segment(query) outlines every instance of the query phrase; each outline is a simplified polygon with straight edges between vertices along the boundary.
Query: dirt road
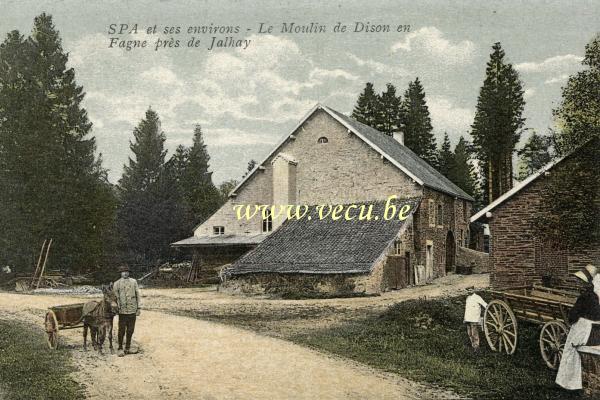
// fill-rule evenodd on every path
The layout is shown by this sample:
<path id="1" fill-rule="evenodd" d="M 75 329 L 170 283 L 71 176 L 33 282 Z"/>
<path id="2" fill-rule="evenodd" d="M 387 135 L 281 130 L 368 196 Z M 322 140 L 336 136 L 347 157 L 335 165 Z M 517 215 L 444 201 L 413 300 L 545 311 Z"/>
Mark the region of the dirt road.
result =
<path id="1" fill-rule="evenodd" d="M 144 310 L 136 325 L 135 341 L 141 350 L 139 354 L 126 356 L 122 358 L 109 354 L 101 356 L 92 351 L 85 353 L 81 350 L 81 330 L 61 331 L 63 343 L 72 348 L 79 370 L 75 379 L 85 384 L 90 399 L 255 399 L 259 398 L 278 399 L 443 399 L 456 397 L 450 393 L 412 382 L 391 374 L 385 374 L 349 361 L 331 357 L 276 338 L 221 324 L 173 315 L 164 312 Z M 236 298 L 213 292 L 188 290 L 147 290 L 144 294 L 146 307 L 165 309 L 195 306 L 199 308 L 219 304 L 234 308 L 238 305 L 253 303 L 268 306 L 285 307 L 286 303 L 258 299 Z M 0 293 L 0 318 L 15 318 L 42 323 L 45 308 L 54 305 L 81 302 L 81 298 Z M 288 302 L 298 305 L 361 308 L 395 302 L 410 294 L 399 291 L 382 297 L 324 301 Z M 445 294 L 444 288 L 453 291 L 467 286 L 484 284 L 482 278 L 471 278 L 450 284 L 442 282 L 415 290 L 414 296 Z"/>

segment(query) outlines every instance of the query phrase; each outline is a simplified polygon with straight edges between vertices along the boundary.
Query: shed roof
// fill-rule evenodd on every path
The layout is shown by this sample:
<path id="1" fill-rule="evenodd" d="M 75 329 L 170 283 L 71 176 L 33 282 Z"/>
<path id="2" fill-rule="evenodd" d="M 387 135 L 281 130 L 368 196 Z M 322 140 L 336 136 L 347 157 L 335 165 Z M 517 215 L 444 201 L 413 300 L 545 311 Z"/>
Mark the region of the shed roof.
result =
<path id="1" fill-rule="evenodd" d="M 241 257 L 232 266 L 231 275 L 239 275 L 252 273 L 313 274 L 334 274 L 369 273 L 376 262 L 386 249 L 406 226 L 419 204 L 420 198 L 393 201 L 399 210 L 405 203 L 411 206 L 410 217 L 402 222 L 397 218 L 386 220 L 382 218 L 385 208 L 385 201 L 381 201 L 362 203 L 367 207 L 372 206 L 372 215 L 380 218 L 376 220 L 352 220 L 324 218 L 320 220 L 316 206 L 311 208 L 306 218 L 287 220 L 282 225 L 255 248 Z"/>
<path id="2" fill-rule="evenodd" d="M 245 245 L 254 245 L 263 241 L 267 236 L 267 234 L 241 235 L 228 234 L 223 235 L 217 235 L 195 236 L 190 237 L 171 244 L 172 247 L 201 247 L 222 246 Z"/>

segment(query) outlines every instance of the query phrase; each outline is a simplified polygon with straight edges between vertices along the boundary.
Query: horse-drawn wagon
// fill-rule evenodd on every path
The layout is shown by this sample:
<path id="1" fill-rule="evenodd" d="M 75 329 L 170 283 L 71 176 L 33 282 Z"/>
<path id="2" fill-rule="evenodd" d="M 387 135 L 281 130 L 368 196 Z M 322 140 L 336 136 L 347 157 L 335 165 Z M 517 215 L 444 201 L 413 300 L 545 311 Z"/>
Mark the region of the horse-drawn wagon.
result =
<path id="1" fill-rule="evenodd" d="M 568 331 L 568 312 L 575 303 L 578 293 L 572 290 L 557 289 L 534 285 L 532 286 L 489 291 L 493 298 L 489 303 L 485 311 L 483 325 L 485 336 L 489 346 L 494 351 L 513 354 L 517 348 L 518 336 L 518 320 L 529 322 L 541 326 L 539 341 L 540 352 L 547 366 L 552 369 L 558 368 Z"/>

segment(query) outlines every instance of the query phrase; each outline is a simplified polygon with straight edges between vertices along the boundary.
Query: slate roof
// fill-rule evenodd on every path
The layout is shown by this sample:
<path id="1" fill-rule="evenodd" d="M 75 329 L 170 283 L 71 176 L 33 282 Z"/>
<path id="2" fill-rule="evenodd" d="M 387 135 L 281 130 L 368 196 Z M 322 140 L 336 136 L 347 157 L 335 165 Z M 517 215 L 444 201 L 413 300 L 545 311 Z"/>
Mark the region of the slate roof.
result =
<path id="1" fill-rule="evenodd" d="M 317 104 L 301 119 L 294 129 L 279 142 L 261 163 L 256 165 L 232 191 L 229 195 L 234 195 L 253 175 L 258 169 L 284 145 L 289 137 L 296 132 L 307 119 L 315 112 L 320 109 L 326 112 L 345 126 L 374 149 L 383 153 L 398 167 L 421 185 L 470 201 L 474 201 L 474 199 L 428 164 L 405 146 L 401 144 L 392 137 L 376 130 L 324 105 Z"/>
<path id="2" fill-rule="evenodd" d="M 396 139 L 377 130 L 371 127 L 361 123 L 339 112 L 328 107 L 324 107 L 336 115 L 349 125 L 359 132 L 368 140 L 408 170 L 423 182 L 425 186 L 450 194 L 454 196 L 473 201 L 474 199 L 457 186 L 422 159 L 407 147 L 399 143 Z"/>
<path id="3" fill-rule="evenodd" d="M 227 234 L 221 235 L 193 236 L 171 244 L 174 247 L 201 247 L 242 245 L 254 245 L 263 241 L 269 234 L 240 235 Z"/>
<path id="4" fill-rule="evenodd" d="M 299 273 L 308 274 L 369 273 L 377 260 L 381 257 L 384 251 L 393 241 L 401 230 L 405 228 L 409 219 L 402 221 L 396 218 L 387 221 L 382 218 L 365 221 L 340 219 L 335 221 L 330 218 L 319 219 L 316 207 L 311 207 L 310 218 L 287 220 L 255 248 L 244 255 L 231 265 L 231 275 L 240 275 L 252 273 L 280 273 L 284 274 Z M 360 204 L 373 205 L 373 216 L 384 216 L 385 200 Z M 411 215 L 421 202 L 419 198 L 395 201 L 398 210 L 405 204 L 411 204 Z"/>

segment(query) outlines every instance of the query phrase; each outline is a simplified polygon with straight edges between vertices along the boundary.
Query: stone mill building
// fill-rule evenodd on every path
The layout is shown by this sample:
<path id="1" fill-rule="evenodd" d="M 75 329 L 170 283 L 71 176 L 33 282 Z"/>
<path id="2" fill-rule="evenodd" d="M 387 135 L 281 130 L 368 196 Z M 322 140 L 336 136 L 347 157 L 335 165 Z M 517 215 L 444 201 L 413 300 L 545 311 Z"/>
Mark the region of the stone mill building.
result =
<path id="1" fill-rule="evenodd" d="M 404 146 L 400 135 L 392 137 L 354 120 L 326 106 L 317 104 L 306 115 L 238 185 L 230 194 L 228 201 L 201 225 L 197 226 L 192 237 L 176 242 L 172 246 L 193 249 L 195 263 L 201 263 L 201 268 L 211 270 L 228 263 L 225 286 L 237 290 L 256 292 L 290 290 L 325 292 L 354 292 L 375 293 L 425 282 L 453 271 L 458 247 L 467 245 L 473 198 L 459 188 Z M 375 221 L 339 220 L 311 218 L 284 220 L 270 215 L 238 219 L 234 206 L 263 205 L 372 205 L 375 215 L 382 210 L 389 196 L 397 196 L 397 206 L 411 205 L 409 216 L 403 220 Z"/>

